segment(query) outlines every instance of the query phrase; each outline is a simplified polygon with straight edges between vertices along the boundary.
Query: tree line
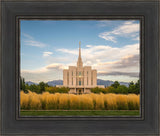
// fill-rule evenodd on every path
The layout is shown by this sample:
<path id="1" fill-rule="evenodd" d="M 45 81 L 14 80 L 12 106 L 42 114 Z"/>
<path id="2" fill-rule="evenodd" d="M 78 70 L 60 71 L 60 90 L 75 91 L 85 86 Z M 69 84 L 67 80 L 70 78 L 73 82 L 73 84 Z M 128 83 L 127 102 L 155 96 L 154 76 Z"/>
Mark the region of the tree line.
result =
<path id="1" fill-rule="evenodd" d="M 91 91 L 93 93 L 104 93 L 104 94 L 108 93 L 123 94 L 127 94 L 131 93 L 138 94 L 140 93 L 140 84 L 139 79 L 135 84 L 132 80 L 132 82 L 130 82 L 128 87 L 124 85 L 119 85 L 121 84 L 117 81 L 115 81 L 112 85 L 105 88 L 101 88 L 95 87 L 97 88 L 92 88 Z M 27 85 L 29 84 L 25 83 L 25 79 L 21 77 L 20 80 L 20 90 L 22 90 L 26 93 L 28 93 L 28 89 L 29 90 L 38 94 L 40 94 L 44 92 L 55 93 L 68 93 L 70 89 L 67 87 L 60 87 L 62 88 L 50 86 L 47 83 L 41 82 L 40 83 L 36 85 L 37 84 Z"/>
<path id="2" fill-rule="evenodd" d="M 69 92 L 69 88 L 65 87 L 60 87 L 62 88 L 50 86 L 46 83 L 42 82 L 40 82 L 40 83 L 36 85 L 37 84 L 27 85 L 29 84 L 25 83 L 25 79 L 21 77 L 20 80 L 20 90 L 22 90 L 26 93 L 28 93 L 28 90 L 32 92 L 34 92 L 38 94 L 42 94 L 43 92 L 56 93 L 67 93 Z"/>
<path id="3" fill-rule="evenodd" d="M 104 94 L 108 93 L 123 94 L 130 94 L 128 93 L 139 94 L 140 92 L 140 84 L 139 80 L 135 83 L 132 81 L 130 82 L 128 87 L 124 85 L 119 85 L 121 84 L 117 81 L 115 81 L 112 85 L 105 88 L 97 88 L 99 87 L 93 88 L 91 90 L 91 92 L 96 93 L 104 93 Z"/>

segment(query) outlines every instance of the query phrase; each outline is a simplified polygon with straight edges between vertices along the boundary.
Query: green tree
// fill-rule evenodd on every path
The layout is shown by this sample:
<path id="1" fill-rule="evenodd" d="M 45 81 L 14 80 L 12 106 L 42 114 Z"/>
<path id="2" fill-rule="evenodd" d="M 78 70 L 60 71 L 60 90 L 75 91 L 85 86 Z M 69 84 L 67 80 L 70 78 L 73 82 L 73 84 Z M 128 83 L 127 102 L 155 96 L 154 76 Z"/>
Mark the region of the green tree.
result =
<path id="1" fill-rule="evenodd" d="M 102 88 L 94 87 L 96 88 L 92 88 L 91 91 L 93 93 L 99 93 L 97 94 L 101 93 L 104 93 L 105 90 Z"/>
<path id="2" fill-rule="evenodd" d="M 134 85 L 134 82 L 132 80 L 129 84 L 129 86 Z"/>
<path id="3" fill-rule="evenodd" d="M 115 88 L 116 88 L 120 85 L 118 81 L 115 81 L 111 86 Z"/>
<path id="4" fill-rule="evenodd" d="M 116 93 L 116 88 L 112 87 L 114 86 L 110 86 L 108 87 L 107 88 L 109 93 Z"/>
<path id="5" fill-rule="evenodd" d="M 57 87 L 53 87 L 51 86 L 49 87 L 45 87 L 45 91 L 51 93 L 68 93 L 70 89 L 67 87 L 59 87 L 61 88 Z"/>
<path id="6" fill-rule="evenodd" d="M 29 86 L 29 90 L 33 92 L 40 93 L 40 87 L 37 85 L 33 84 Z"/>
<path id="7" fill-rule="evenodd" d="M 40 93 L 44 92 L 45 90 L 45 86 L 47 85 L 43 82 L 40 82 L 39 85 L 40 89 Z"/>
<path id="8" fill-rule="evenodd" d="M 128 88 L 124 85 L 119 85 L 116 89 L 116 93 L 128 94 Z"/>
<path id="9" fill-rule="evenodd" d="M 28 92 L 26 88 L 25 81 L 26 80 L 22 77 L 20 77 L 20 90 L 23 90 L 26 94 Z"/>
<path id="10" fill-rule="evenodd" d="M 135 93 L 138 94 L 140 93 L 140 81 L 138 80 L 135 84 Z"/>
<path id="11" fill-rule="evenodd" d="M 128 90 L 130 90 L 127 92 L 131 93 L 138 94 L 140 93 L 140 84 L 139 79 L 135 84 L 133 83 L 129 84 Z"/>

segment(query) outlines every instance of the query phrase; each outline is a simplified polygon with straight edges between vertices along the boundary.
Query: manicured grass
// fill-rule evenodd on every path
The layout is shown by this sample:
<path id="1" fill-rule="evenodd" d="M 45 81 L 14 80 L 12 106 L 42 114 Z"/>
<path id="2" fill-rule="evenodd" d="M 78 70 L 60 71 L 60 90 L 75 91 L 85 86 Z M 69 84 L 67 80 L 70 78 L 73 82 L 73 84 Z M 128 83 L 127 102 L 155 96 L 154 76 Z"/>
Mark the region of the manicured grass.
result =
<path id="1" fill-rule="evenodd" d="M 125 110 L 113 111 L 115 110 L 111 111 L 111 110 L 109 111 L 21 111 L 20 114 L 22 116 L 58 116 L 56 115 L 61 116 L 70 116 L 72 115 L 77 116 L 81 115 L 82 116 L 94 116 L 98 115 L 103 116 L 124 116 L 122 115 L 127 116 L 125 115 L 132 116 L 136 116 L 140 115 L 139 110 L 132 110 L 134 111 Z"/>

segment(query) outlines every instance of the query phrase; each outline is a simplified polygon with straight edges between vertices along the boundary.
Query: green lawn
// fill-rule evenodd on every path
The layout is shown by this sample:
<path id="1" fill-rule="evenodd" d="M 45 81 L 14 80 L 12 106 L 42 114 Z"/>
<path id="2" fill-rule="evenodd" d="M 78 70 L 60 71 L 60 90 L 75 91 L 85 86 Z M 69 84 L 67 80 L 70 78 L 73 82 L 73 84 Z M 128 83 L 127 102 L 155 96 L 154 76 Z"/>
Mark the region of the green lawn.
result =
<path id="1" fill-rule="evenodd" d="M 139 110 L 135 110 L 133 111 L 125 110 L 113 111 L 109 110 L 111 111 L 21 111 L 20 114 L 22 116 L 57 116 L 55 115 L 62 116 L 68 116 L 72 115 L 77 116 L 81 115 L 82 116 L 94 116 L 98 115 L 103 116 L 124 116 L 122 115 L 127 116 L 125 115 L 132 116 L 136 116 L 140 115 Z"/>

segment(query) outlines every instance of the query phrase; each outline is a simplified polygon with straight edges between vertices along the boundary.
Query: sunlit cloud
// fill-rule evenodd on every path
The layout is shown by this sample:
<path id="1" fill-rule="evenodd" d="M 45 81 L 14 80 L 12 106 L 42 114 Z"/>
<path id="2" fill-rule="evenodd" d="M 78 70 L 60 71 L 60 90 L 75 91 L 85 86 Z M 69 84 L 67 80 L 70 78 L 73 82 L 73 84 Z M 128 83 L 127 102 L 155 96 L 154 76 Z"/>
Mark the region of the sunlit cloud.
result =
<path id="1" fill-rule="evenodd" d="M 43 52 L 43 57 L 47 57 L 53 54 L 52 52 Z"/>
<path id="2" fill-rule="evenodd" d="M 117 42 L 117 38 L 116 38 L 117 36 L 124 37 L 130 37 L 135 40 L 135 39 L 137 40 L 138 38 L 136 37 L 140 36 L 138 35 L 140 30 L 140 26 L 139 23 L 135 23 L 134 21 L 127 21 L 125 22 L 121 25 L 115 28 L 111 31 L 103 32 L 99 34 L 99 37 L 104 39 L 108 41 L 111 41 L 115 43 Z"/>
<path id="3" fill-rule="evenodd" d="M 139 44 L 135 44 L 131 45 L 127 45 L 122 47 L 113 47 L 106 45 L 92 45 L 88 46 L 86 45 L 87 48 L 82 48 L 82 55 L 83 65 L 86 66 L 92 66 L 92 68 L 97 69 L 98 75 L 98 77 L 107 76 L 122 76 L 127 77 L 138 78 L 139 74 Z M 30 74 L 35 75 L 38 77 L 38 75 L 45 76 L 45 74 L 52 75 L 55 73 L 59 72 L 60 77 L 62 78 L 63 73 L 63 69 L 67 69 L 70 66 L 76 66 L 76 62 L 78 58 L 78 48 L 76 49 L 66 49 L 62 48 L 64 49 L 57 49 L 57 52 L 62 52 L 64 56 L 60 56 L 52 59 L 53 61 L 54 62 L 50 61 L 50 63 L 44 67 L 34 70 L 22 70 L 22 75 Z M 48 56 L 47 60 L 51 58 L 52 58 L 52 56 Z M 55 76 L 51 78 L 55 80 L 56 80 L 56 76 Z M 65 57 L 66 54 L 69 57 Z"/>
<path id="4" fill-rule="evenodd" d="M 45 82 L 59 79 L 63 80 L 63 69 L 68 69 L 69 66 L 76 66 L 78 58 L 79 51 L 78 46 L 73 45 L 69 38 L 70 36 L 75 43 L 75 40 L 79 38 L 85 43 L 82 44 L 81 53 L 83 64 L 83 66 L 91 66 L 92 68 L 97 70 L 97 78 L 102 79 L 113 80 L 126 81 L 137 80 L 139 76 L 140 66 L 140 58 L 139 54 L 140 46 L 139 39 L 140 41 L 140 27 L 139 22 L 134 20 L 130 21 L 126 21 L 122 20 L 118 21 L 108 20 L 102 20 L 104 21 L 99 21 L 94 24 L 94 30 L 91 31 L 89 36 L 81 37 L 77 37 L 77 35 L 73 33 L 69 36 L 63 35 L 63 31 L 59 27 L 57 30 L 61 36 L 56 35 L 56 31 L 52 31 L 47 35 L 39 35 L 40 39 L 36 39 L 36 37 L 32 37 L 41 29 L 37 28 L 37 31 L 31 31 L 30 35 L 27 33 L 22 33 L 22 45 L 23 45 L 21 54 L 22 66 L 21 74 L 25 79 L 27 81 L 32 81 L 34 82 L 45 81 Z M 50 44 L 43 43 L 43 38 Z M 59 38 L 63 39 L 59 43 Z M 85 27 L 87 31 L 88 25 Z M 93 29 L 93 26 L 88 29 Z M 82 30 L 78 27 L 79 31 Z M 65 30 L 68 30 L 67 26 Z M 110 40 L 112 42 L 106 42 Z"/>

